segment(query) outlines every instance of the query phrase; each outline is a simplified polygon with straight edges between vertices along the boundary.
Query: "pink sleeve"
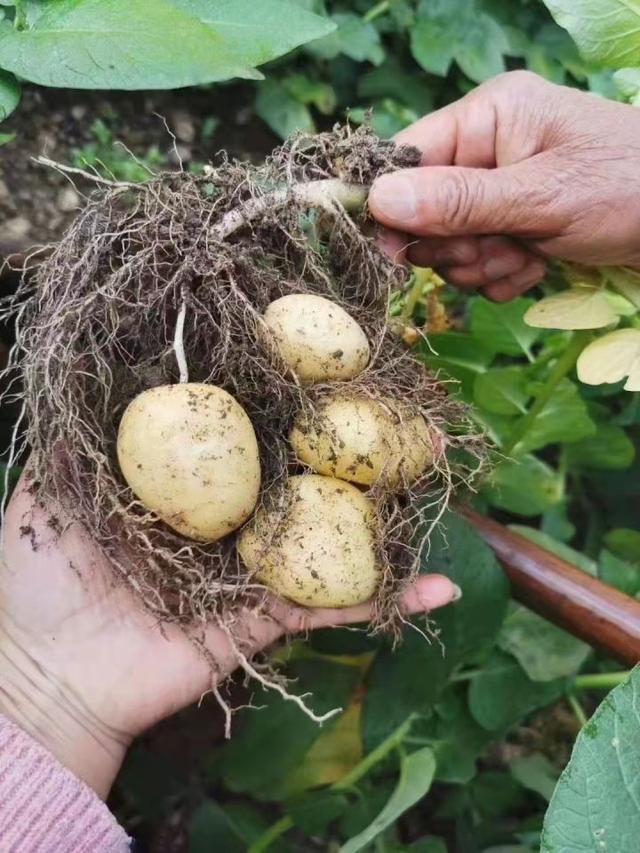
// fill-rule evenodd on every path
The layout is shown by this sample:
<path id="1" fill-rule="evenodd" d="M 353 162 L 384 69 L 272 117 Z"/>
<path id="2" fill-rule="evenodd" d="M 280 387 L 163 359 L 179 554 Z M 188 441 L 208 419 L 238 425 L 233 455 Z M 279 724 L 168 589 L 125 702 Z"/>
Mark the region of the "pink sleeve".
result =
<path id="1" fill-rule="evenodd" d="M 130 850 L 130 840 L 104 804 L 92 790 L 67 770 L 43 747 L 9 720 L 0 715 L 0 850 L 5 853 L 125 853 Z"/>

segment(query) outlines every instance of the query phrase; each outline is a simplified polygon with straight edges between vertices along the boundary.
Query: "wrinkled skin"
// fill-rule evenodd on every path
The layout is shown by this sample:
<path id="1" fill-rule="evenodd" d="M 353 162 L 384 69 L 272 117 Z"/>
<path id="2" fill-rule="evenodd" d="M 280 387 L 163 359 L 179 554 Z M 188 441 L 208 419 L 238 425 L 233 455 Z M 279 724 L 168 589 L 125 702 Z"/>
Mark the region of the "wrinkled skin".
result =
<path id="1" fill-rule="evenodd" d="M 519 71 L 501 75 L 475 89 L 461 100 L 427 116 L 399 134 L 396 141 L 416 146 L 423 152 L 422 167 L 380 177 L 374 184 L 369 200 L 371 212 L 389 230 L 383 239 L 390 252 L 405 252 L 413 263 L 441 268 L 449 281 L 465 289 L 480 288 L 491 299 L 506 301 L 534 286 L 544 274 L 547 257 L 590 264 L 640 265 L 640 109 L 608 101 L 594 95 L 549 83 L 529 72 Z"/>

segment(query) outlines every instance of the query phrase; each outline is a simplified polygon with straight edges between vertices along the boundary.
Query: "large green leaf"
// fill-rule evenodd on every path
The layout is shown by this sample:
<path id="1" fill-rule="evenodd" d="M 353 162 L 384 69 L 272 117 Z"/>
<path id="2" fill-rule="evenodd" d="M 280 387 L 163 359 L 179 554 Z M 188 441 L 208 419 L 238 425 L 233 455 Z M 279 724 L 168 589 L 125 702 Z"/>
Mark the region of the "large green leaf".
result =
<path id="1" fill-rule="evenodd" d="M 500 24 L 492 17 L 478 9 L 474 3 L 467 0 L 423 0 L 419 6 L 417 20 L 411 32 L 411 51 L 417 61 L 427 72 L 445 76 L 454 60 L 473 81 L 480 82 L 503 71 L 505 67 L 503 58 L 509 49 L 508 39 Z"/>
<path id="2" fill-rule="evenodd" d="M 618 853 L 636 853 L 640 836 L 640 717 L 640 670 L 637 666 L 625 681 L 608 695 L 578 737 L 569 764 L 561 776 L 545 818 L 541 849 L 545 853 L 595 853 L 600 850 Z"/>
<path id="3" fill-rule="evenodd" d="M 473 337 L 493 352 L 514 356 L 525 355 L 530 358 L 532 346 L 540 336 L 541 331 L 526 325 L 523 318 L 528 309 L 534 304 L 533 300 L 523 297 L 504 303 L 494 303 L 484 298 L 480 297 L 472 303 L 470 327 Z"/>
<path id="4" fill-rule="evenodd" d="M 558 779 L 559 772 L 546 756 L 540 753 L 535 753 L 531 755 L 521 756 L 514 759 L 510 765 L 511 774 L 522 786 L 537 793 L 549 802 L 551 798 Z"/>
<path id="5" fill-rule="evenodd" d="M 357 15 L 349 12 L 340 12 L 333 15 L 331 19 L 334 25 L 334 31 L 325 37 L 310 44 L 307 49 L 312 53 L 324 59 L 333 59 L 339 55 L 343 54 L 358 62 L 369 61 L 375 64 L 381 63 L 384 58 L 384 52 L 381 46 L 379 33 L 375 26 Z"/>
<path id="6" fill-rule="evenodd" d="M 243 710 L 234 738 L 223 747 L 220 756 L 220 769 L 226 784 L 232 791 L 247 792 L 259 798 L 269 799 L 279 795 L 282 780 L 297 766 L 317 738 L 337 721 L 335 716 L 321 727 L 301 711 L 294 703 L 286 701 L 272 691 L 268 691 L 256 700 L 260 708 Z M 336 707 L 346 707 L 360 672 L 358 668 L 320 659 L 294 661 L 288 668 L 286 673 L 296 680 L 290 684 L 290 689 L 298 694 L 310 693 L 306 701 L 319 713 L 324 713 Z"/>
<path id="7" fill-rule="evenodd" d="M 430 642 L 416 631 L 408 630 L 401 645 L 394 649 L 389 642 L 377 653 L 369 672 L 363 708 L 362 731 L 365 751 L 369 752 L 384 740 L 413 713 L 427 711 L 438 699 L 445 685 L 451 667 L 443 652 L 442 646 L 433 638 Z"/>
<path id="8" fill-rule="evenodd" d="M 566 683 L 564 679 L 542 682 L 535 682 L 530 680 L 514 658 L 496 649 L 470 684 L 469 701 L 471 712 L 479 724 L 490 731 L 503 731 L 525 718 L 529 713 L 550 703 L 561 696 L 564 691 Z"/>
<path id="9" fill-rule="evenodd" d="M 530 395 L 527 390 L 527 379 L 525 373 L 519 367 L 502 367 L 491 369 L 477 376 L 474 385 L 474 398 L 477 405 L 489 412 L 500 415 L 513 415 L 524 414 Z"/>
<path id="10" fill-rule="evenodd" d="M 0 70 L 0 122 L 7 118 L 13 111 L 19 103 L 21 94 L 21 87 L 14 75 Z"/>
<path id="11" fill-rule="evenodd" d="M 232 53 L 242 58 L 242 62 L 250 66 L 258 66 L 288 52 L 297 46 L 330 33 L 337 26 L 330 20 L 305 10 L 292 0 L 170 0 L 172 4 L 205 23 L 218 35 L 222 37 L 228 50 Z"/>
<path id="12" fill-rule="evenodd" d="M 432 537 L 430 550 L 425 562 L 424 570 L 448 575 L 462 590 L 462 598 L 454 604 L 438 612 L 436 620 L 440 631 L 439 637 L 444 647 L 446 662 L 451 666 L 480 653 L 491 644 L 497 635 L 505 615 L 509 596 L 509 584 L 493 553 L 473 527 L 460 516 L 452 512 L 447 512 Z"/>
<path id="13" fill-rule="evenodd" d="M 297 44 L 331 31 L 333 24 L 284 0 L 174 0 L 130 0 L 126 4 L 116 0 L 60 0 L 47 5 L 26 30 L 17 30 L 7 21 L 0 22 L 0 65 L 25 79 L 46 85 L 79 88 L 157 89 L 174 88 L 236 77 L 260 78 L 253 65 L 281 54 Z M 281 26 L 286 13 L 287 26 Z"/>
<path id="14" fill-rule="evenodd" d="M 543 0 L 558 23 L 567 29 L 576 42 L 584 57 L 595 64 L 609 67 L 620 68 L 640 65 L 640 2 L 636 0 Z"/>
<path id="15" fill-rule="evenodd" d="M 360 833 L 345 843 L 340 849 L 339 853 L 357 853 L 365 848 L 382 832 L 424 796 L 429 791 L 434 777 L 436 766 L 435 758 L 431 749 L 426 747 L 401 758 L 400 777 L 396 788 L 385 806 L 371 824 Z"/>
<path id="16" fill-rule="evenodd" d="M 546 463 L 533 455 L 527 455 L 515 460 L 506 460 L 498 464 L 493 471 L 490 480 L 483 490 L 485 496 L 493 506 L 526 517 L 539 515 L 560 504 L 564 497 L 563 478 Z"/>
<path id="17" fill-rule="evenodd" d="M 307 106 L 295 97 L 280 83 L 272 78 L 259 83 L 255 104 L 256 112 L 269 126 L 278 135 L 283 138 L 296 131 L 311 131 L 315 130 L 313 119 Z"/>
<path id="18" fill-rule="evenodd" d="M 596 432 L 575 443 L 568 445 L 565 451 L 567 461 L 573 467 L 585 469 L 608 469 L 612 470 L 628 468 L 633 462 L 635 457 L 635 446 L 623 428 L 611 423 L 601 422 L 596 425 Z"/>
<path id="19" fill-rule="evenodd" d="M 498 641 L 500 648 L 514 656 L 532 681 L 545 682 L 575 674 L 586 659 L 590 651 L 589 646 L 522 605 L 513 604 L 502 628 Z"/>
<path id="20" fill-rule="evenodd" d="M 585 402 L 580 395 L 577 386 L 568 379 L 564 379 L 557 387 L 551 397 L 516 447 L 517 453 L 523 453 L 539 449 L 553 443 L 574 442 L 596 434 L 596 425 L 590 416 Z M 516 421 L 515 430 L 520 422 Z"/>

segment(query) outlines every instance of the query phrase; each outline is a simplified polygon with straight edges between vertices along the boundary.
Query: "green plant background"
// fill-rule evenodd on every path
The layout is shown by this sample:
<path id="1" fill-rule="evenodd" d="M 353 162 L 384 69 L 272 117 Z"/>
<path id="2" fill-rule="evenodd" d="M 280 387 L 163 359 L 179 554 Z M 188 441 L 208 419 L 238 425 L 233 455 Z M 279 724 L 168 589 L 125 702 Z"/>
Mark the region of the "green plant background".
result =
<path id="1" fill-rule="evenodd" d="M 426 642 L 419 621 L 396 650 L 386 640 L 350 630 L 322 631 L 274 652 L 299 693 L 310 691 L 318 712 L 340 706 L 344 713 L 320 729 L 279 696 L 254 690 L 252 708 L 237 713 L 231 742 L 206 749 L 187 772 L 142 742 L 133 747 L 117 784 L 113 805 L 126 827 L 143 839 L 170 813 L 186 815 L 189 851 L 415 851 L 421 853 L 513 853 L 599 850 L 602 828 L 610 851 L 636 852 L 640 813 L 635 788 L 640 763 L 635 674 L 627 680 L 617 665 L 510 599 L 507 583 L 493 555 L 464 520 L 450 512 L 424 567 L 450 575 L 464 590 L 462 601 L 438 615 L 439 642 Z M 372 108 L 374 129 L 386 137 L 501 71 L 524 66 L 554 81 L 635 103 L 640 87 L 640 6 L 593 0 L 401 0 L 244 0 L 232 3 L 215 0 L 94 0 L 0 0 L 0 109 L 6 116 L 19 104 L 20 79 L 40 84 L 97 88 L 166 88 L 242 77 L 253 93 L 254 112 L 280 137 L 296 129 L 320 129 L 346 117 L 361 123 Z M 476 499 L 477 507 L 629 595 L 640 596 L 640 518 L 638 511 L 640 400 L 617 385 L 590 387 L 576 381 L 575 362 L 592 333 L 533 329 L 522 319 L 534 300 L 524 297 L 502 306 L 454 291 L 428 271 L 417 271 L 393 307 L 407 322 L 430 330 L 429 343 L 415 344 L 426 365 L 457 381 L 451 390 L 473 405 L 476 415 L 505 456 Z M 77 164 L 100 160 L 130 180 L 145 179 L 145 169 L 113 155 L 110 130 L 97 126 L 95 150 L 77 152 Z M 77 64 L 97 49 L 113 56 L 114 38 L 125 20 L 128 33 L 111 62 L 87 69 Z M 576 734 L 582 728 L 571 766 L 556 789 L 541 841 L 544 815 Z M 51 61 L 51 46 L 73 52 L 73 73 Z M 562 270 L 554 270 L 541 290 L 551 294 L 566 280 Z M 240 37 L 237 23 L 244 18 L 268 23 Z M 583 727 L 600 698 L 620 684 L 593 722 Z M 613 737 L 623 743 L 625 759 L 610 750 Z M 450 324 L 438 329 L 433 306 Z M 184 35 L 178 52 L 173 34 L 178 26 Z M 150 168 L 163 165 L 154 151 Z"/>

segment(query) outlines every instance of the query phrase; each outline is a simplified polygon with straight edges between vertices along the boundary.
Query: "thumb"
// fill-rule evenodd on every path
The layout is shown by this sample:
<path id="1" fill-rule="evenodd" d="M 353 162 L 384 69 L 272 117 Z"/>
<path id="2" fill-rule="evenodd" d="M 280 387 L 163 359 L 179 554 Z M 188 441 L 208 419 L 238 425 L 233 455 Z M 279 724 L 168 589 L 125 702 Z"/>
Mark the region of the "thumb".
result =
<path id="1" fill-rule="evenodd" d="M 382 176 L 375 181 L 370 192 L 368 202 L 371 213 L 380 223 L 392 229 L 418 235 L 452 236 L 470 234 L 518 234 L 533 237 L 546 235 L 553 226 L 549 219 L 553 214 L 551 206 L 547 214 L 544 210 L 544 196 L 540 172 L 523 163 L 494 169 L 436 166 L 402 170 Z"/>

